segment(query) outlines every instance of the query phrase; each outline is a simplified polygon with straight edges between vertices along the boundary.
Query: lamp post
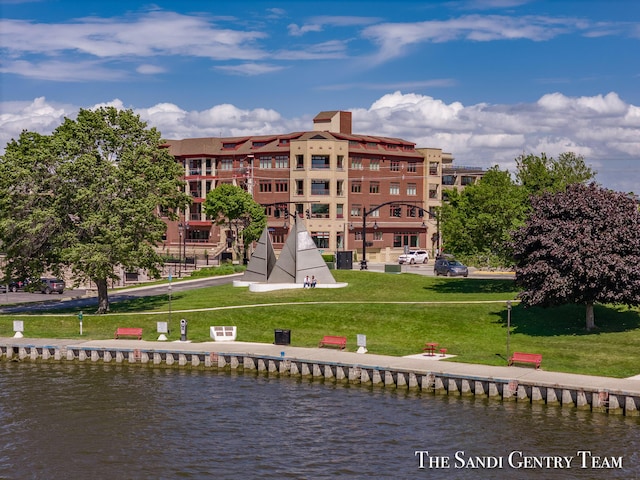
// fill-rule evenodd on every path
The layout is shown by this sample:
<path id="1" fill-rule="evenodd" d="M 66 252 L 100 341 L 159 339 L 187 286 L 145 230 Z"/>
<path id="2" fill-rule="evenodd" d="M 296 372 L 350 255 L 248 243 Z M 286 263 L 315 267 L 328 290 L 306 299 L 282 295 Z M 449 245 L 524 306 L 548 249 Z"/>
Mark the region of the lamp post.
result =
<path id="1" fill-rule="evenodd" d="M 182 222 L 178 222 L 179 237 L 180 241 L 178 251 L 179 249 L 179 256 L 178 273 L 178 277 L 181 278 L 182 262 L 182 250 L 181 245 L 183 242 L 183 232 L 184 228 Z"/>
<path id="2" fill-rule="evenodd" d="M 510 332 L 511 316 L 512 304 L 510 300 L 506 302 L 507 306 L 507 360 L 509 359 L 510 355 Z"/>
<path id="3" fill-rule="evenodd" d="M 187 263 L 186 250 L 186 242 L 188 234 L 189 227 L 189 223 L 185 222 L 184 228 L 185 228 L 184 232 L 183 241 L 183 251 L 184 267 L 185 273 L 186 275 L 187 266 L 186 268 Z"/>

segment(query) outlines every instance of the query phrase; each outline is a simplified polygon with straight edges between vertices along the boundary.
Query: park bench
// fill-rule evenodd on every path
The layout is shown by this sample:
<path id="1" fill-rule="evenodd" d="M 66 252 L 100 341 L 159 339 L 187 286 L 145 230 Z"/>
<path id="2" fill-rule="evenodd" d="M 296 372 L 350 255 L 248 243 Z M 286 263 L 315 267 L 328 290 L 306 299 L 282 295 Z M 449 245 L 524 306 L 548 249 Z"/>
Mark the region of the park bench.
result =
<path id="1" fill-rule="evenodd" d="M 210 334 L 211 338 L 215 341 L 235 341 L 237 336 L 237 326 L 210 326 Z"/>
<path id="2" fill-rule="evenodd" d="M 319 347 L 327 346 L 329 345 L 333 345 L 337 346 L 341 349 L 347 348 L 346 347 L 347 338 L 340 336 L 324 336 L 319 343 Z"/>
<path id="3" fill-rule="evenodd" d="M 115 332 L 115 339 L 118 339 L 122 337 L 135 337 L 139 340 L 143 339 L 142 338 L 142 334 L 143 330 L 142 328 L 118 327 Z"/>
<path id="4" fill-rule="evenodd" d="M 528 363 L 535 364 L 536 369 L 539 368 L 542 360 L 542 354 L 527 353 L 519 352 L 514 352 L 509 359 L 508 365 L 512 365 L 515 363 Z"/>

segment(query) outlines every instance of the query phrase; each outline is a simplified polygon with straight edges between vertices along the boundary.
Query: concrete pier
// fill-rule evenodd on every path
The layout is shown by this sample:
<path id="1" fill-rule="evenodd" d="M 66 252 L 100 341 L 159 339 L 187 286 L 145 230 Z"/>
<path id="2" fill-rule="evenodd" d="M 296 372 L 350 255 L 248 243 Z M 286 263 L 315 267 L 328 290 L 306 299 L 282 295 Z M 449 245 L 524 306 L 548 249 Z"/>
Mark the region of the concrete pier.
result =
<path id="1" fill-rule="evenodd" d="M 103 340 L 81 341 L 57 339 L 10 338 L 0 338 L 0 361 L 125 364 L 141 368 L 167 367 L 212 370 L 226 370 L 273 376 L 305 377 L 326 382 L 347 382 L 364 386 L 418 391 L 435 394 L 484 397 L 497 400 L 529 404 L 533 403 L 546 404 L 615 415 L 640 416 L 640 380 L 590 376 L 552 372 L 525 367 L 502 367 L 437 361 L 414 357 L 395 357 L 347 352 L 334 349 L 293 347 L 288 346 L 238 342 L 172 343 L 135 340 Z"/>

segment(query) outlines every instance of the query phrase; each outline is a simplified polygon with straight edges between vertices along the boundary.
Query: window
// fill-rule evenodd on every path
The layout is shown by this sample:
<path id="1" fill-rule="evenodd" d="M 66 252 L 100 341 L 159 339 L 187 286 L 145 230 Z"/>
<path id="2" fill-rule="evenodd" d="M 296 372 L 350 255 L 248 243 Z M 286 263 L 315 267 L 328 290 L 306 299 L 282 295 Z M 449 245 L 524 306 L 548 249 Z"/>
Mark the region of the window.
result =
<path id="1" fill-rule="evenodd" d="M 379 194 L 380 192 L 380 183 L 378 182 L 371 182 L 369 186 L 369 193 L 374 194 Z"/>
<path id="2" fill-rule="evenodd" d="M 311 232 L 311 236 L 317 248 L 329 248 L 329 244 L 330 234 L 329 232 Z"/>
<path id="3" fill-rule="evenodd" d="M 211 175 L 212 173 L 212 159 L 208 158 L 206 160 L 206 170 L 205 174 L 207 175 Z"/>
<path id="4" fill-rule="evenodd" d="M 220 160 L 220 165 L 219 169 L 223 171 L 231 171 L 233 168 L 233 159 L 229 158 L 224 158 Z"/>
<path id="5" fill-rule="evenodd" d="M 278 192 L 288 192 L 288 181 L 286 180 L 276 180 L 275 183 L 275 191 Z"/>
<path id="6" fill-rule="evenodd" d="M 201 159 L 191 159 L 189 162 L 189 175 L 200 175 L 201 173 Z"/>
<path id="7" fill-rule="evenodd" d="M 408 183 L 407 186 L 406 194 L 409 196 L 415 196 L 417 193 L 417 187 L 415 183 Z"/>
<path id="8" fill-rule="evenodd" d="M 271 181 L 267 181 L 261 180 L 259 183 L 259 191 L 262 193 L 271 192 L 272 190 L 272 185 Z"/>
<path id="9" fill-rule="evenodd" d="M 261 156 L 259 159 L 259 164 L 261 169 L 271 169 L 272 167 L 272 161 L 271 157 L 265 156 Z"/>
<path id="10" fill-rule="evenodd" d="M 415 248 L 419 246 L 418 239 L 419 237 L 417 233 L 401 232 L 395 232 L 394 235 L 394 241 L 393 246 L 397 248 L 400 247 L 408 246 L 411 248 Z"/>
<path id="11" fill-rule="evenodd" d="M 362 209 L 361 205 L 353 204 L 351 207 L 350 215 L 353 216 L 358 217 L 362 215 Z"/>
<path id="12" fill-rule="evenodd" d="M 344 190 L 344 181 L 342 180 L 338 180 L 336 183 L 336 188 L 337 196 L 343 196 L 345 195 Z"/>
<path id="13" fill-rule="evenodd" d="M 429 165 L 429 175 L 438 175 L 438 169 L 439 163 L 437 162 L 430 162 Z"/>
<path id="14" fill-rule="evenodd" d="M 389 216 L 398 218 L 402 216 L 402 209 L 400 206 L 394 205 L 390 205 Z"/>
<path id="15" fill-rule="evenodd" d="M 344 205 L 342 204 L 337 204 L 336 207 L 336 218 L 340 219 L 345 217 L 343 211 Z"/>
<path id="16" fill-rule="evenodd" d="M 379 218 L 380 214 L 380 210 L 378 209 L 379 210 L 371 211 L 371 212 L 368 216 L 370 217 Z M 378 207 L 376 206 L 371 206 L 372 209 Z"/>
<path id="17" fill-rule="evenodd" d="M 330 195 L 330 182 L 327 180 L 311 180 L 311 195 Z"/>
<path id="18" fill-rule="evenodd" d="M 417 169 L 416 162 L 408 162 L 407 169 L 407 171 L 413 173 L 417 172 Z"/>
<path id="19" fill-rule="evenodd" d="M 380 169 L 380 161 L 376 159 L 371 159 L 370 162 L 370 170 L 373 171 L 379 171 Z"/>
<path id="20" fill-rule="evenodd" d="M 362 158 L 358 157 L 352 157 L 351 160 L 351 169 L 356 170 L 363 170 Z"/>
<path id="21" fill-rule="evenodd" d="M 304 155 L 296 155 L 296 169 L 304 169 Z"/>
<path id="22" fill-rule="evenodd" d="M 390 184 L 390 194 L 393 195 L 399 195 L 400 193 L 400 184 L 395 182 Z"/>
<path id="23" fill-rule="evenodd" d="M 313 217 L 318 218 L 329 218 L 330 209 L 329 204 L 312 204 L 311 207 L 311 213 Z"/>
<path id="24" fill-rule="evenodd" d="M 409 217 L 414 218 L 416 217 L 418 212 L 416 207 L 407 207 L 406 212 L 406 216 Z"/>
<path id="25" fill-rule="evenodd" d="M 304 195 L 304 180 L 296 180 L 296 195 Z"/>
<path id="26" fill-rule="evenodd" d="M 337 158 L 337 169 L 341 170 L 344 169 L 344 156 L 342 155 L 338 155 Z"/>
<path id="27" fill-rule="evenodd" d="M 455 185 L 455 183 L 456 177 L 453 175 L 443 175 L 442 178 L 442 184 L 445 185 Z"/>
<path id="28" fill-rule="evenodd" d="M 437 186 L 430 186 L 429 194 L 429 198 L 432 199 L 437 199 L 438 195 L 438 193 Z"/>
<path id="29" fill-rule="evenodd" d="M 223 143 L 223 149 L 234 149 L 236 148 L 236 144 L 234 143 Z"/>
<path id="30" fill-rule="evenodd" d="M 279 155 L 275 157 L 275 168 L 288 169 L 289 167 L 289 157 L 285 155 Z"/>
<path id="31" fill-rule="evenodd" d="M 351 192 L 354 193 L 361 193 L 362 187 L 362 185 L 360 181 L 353 181 L 351 185 Z"/>
<path id="32" fill-rule="evenodd" d="M 252 147 L 254 148 L 258 148 L 266 145 L 268 143 L 265 141 L 256 141 L 252 142 Z"/>
<path id="33" fill-rule="evenodd" d="M 330 160 L 328 155 L 312 155 L 311 159 L 312 163 L 311 168 L 314 169 L 329 169 L 330 167 Z"/>
<path id="34" fill-rule="evenodd" d="M 461 179 L 461 185 L 470 185 L 474 183 L 475 183 L 475 178 L 472 176 L 462 176 Z"/>
<path id="35" fill-rule="evenodd" d="M 383 238 L 383 233 L 379 231 L 374 231 L 373 237 L 374 241 L 381 241 Z"/>
<path id="36" fill-rule="evenodd" d="M 400 171 L 400 162 L 396 161 L 391 161 L 390 167 L 390 171 L 392 171 L 396 172 Z"/>

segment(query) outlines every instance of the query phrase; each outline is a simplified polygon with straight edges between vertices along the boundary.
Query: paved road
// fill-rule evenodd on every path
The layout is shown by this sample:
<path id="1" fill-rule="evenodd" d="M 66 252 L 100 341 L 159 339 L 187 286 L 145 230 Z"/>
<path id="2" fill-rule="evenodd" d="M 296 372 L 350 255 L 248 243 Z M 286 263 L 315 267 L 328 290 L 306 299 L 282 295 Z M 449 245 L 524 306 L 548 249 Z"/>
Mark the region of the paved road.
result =
<path id="1" fill-rule="evenodd" d="M 88 296 L 85 289 L 66 290 L 62 295 L 55 294 L 49 295 L 21 292 L 5 294 L 0 294 L 0 313 L 7 314 L 14 313 L 35 312 L 43 310 L 78 308 L 88 308 L 97 307 L 97 295 Z M 168 294 L 168 284 L 138 287 L 109 291 L 109 302 L 112 303 L 147 296 L 164 295 Z M 241 274 L 221 277 L 213 277 L 175 282 L 171 285 L 173 294 L 190 289 L 227 284 L 238 278 Z"/>
<path id="2" fill-rule="evenodd" d="M 67 290 L 61 295 L 56 294 L 46 295 L 38 293 L 16 292 L 0 293 L 0 314 L 34 312 L 58 308 L 65 309 L 80 309 L 84 308 L 89 309 L 97 306 L 97 296 L 87 296 L 87 291 L 80 289 Z M 128 288 L 123 290 L 114 290 L 109 293 L 109 302 L 113 303 L 140 297 L 168 294 L 168 283 L 161 285 Z M 213 277 L 175 282 L 172 283 L 172 293 L 208 286 L 227 284 L 238 278 L 241 274 L 222 277 Z M 504 279 L 513 278 L 513 273 L 479 271 L 470 267 L 469 278 L 488 279 Z M 434 276 L 433 263 L 428 264 L 402 265 L 401 269 L 402 273 L 410 273 L 429 276 Z M 368 271 L 385 272 L 385 263 L 369 263 Z M 354 264 L 354 270 L 359 270 L 359 264 Z"/>

